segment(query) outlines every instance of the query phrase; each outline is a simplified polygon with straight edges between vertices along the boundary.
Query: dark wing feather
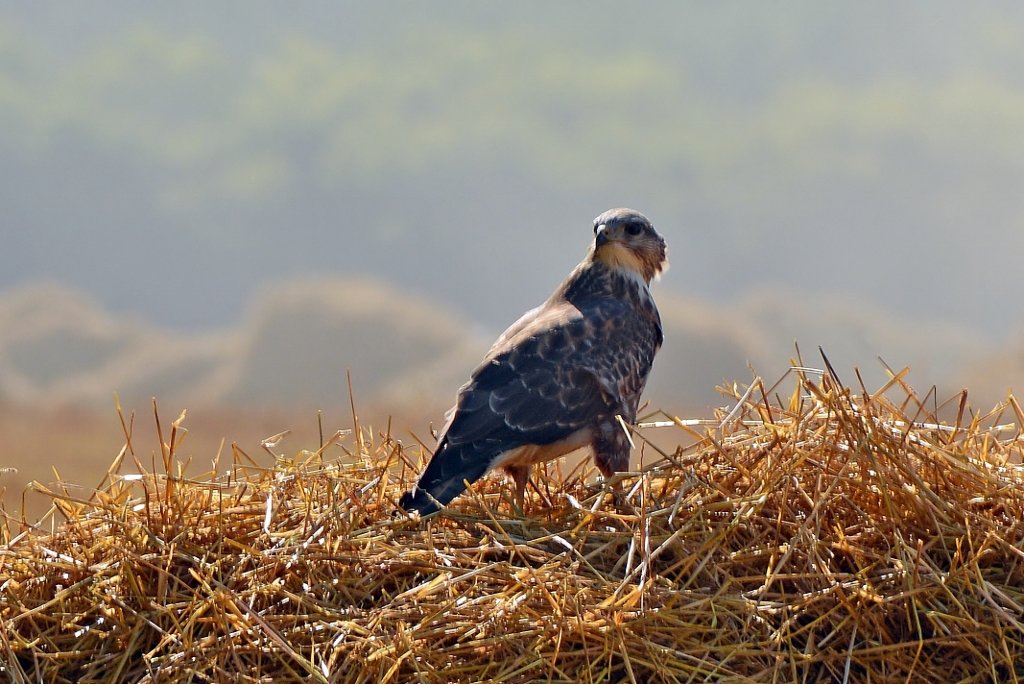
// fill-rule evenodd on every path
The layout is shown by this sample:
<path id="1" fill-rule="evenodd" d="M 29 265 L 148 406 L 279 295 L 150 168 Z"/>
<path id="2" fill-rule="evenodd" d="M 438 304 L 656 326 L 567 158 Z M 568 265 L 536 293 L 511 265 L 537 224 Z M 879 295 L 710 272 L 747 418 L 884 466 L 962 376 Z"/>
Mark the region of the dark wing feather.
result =
<path id="1" fill-rule="evenodd" d="M 588 368 L 572 362 L 585 331 L 586 321 L 579 315 L 552 326 L 531 330 L 514 345 L 488 357 L 474 372 L 470 381 L 460 391 L 454 413 L 441 441 L 452 445 L 477 444 L 484 453 L 492 451 L 488 446 L 500 446 L 502 451 L 526 444 L 546 444 L 555 442 L 592 423 L 595 417 L 608 407 L 600 382 Z"/>

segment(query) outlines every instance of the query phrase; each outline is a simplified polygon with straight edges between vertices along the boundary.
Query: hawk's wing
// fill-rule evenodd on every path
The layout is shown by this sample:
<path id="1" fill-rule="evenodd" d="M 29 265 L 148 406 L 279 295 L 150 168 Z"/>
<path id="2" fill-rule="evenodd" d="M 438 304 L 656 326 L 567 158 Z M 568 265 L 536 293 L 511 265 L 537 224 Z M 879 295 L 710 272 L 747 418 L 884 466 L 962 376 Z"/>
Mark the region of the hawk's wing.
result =
<path id="1" fill-rule="evenodd" d="M 524 444 L 552 443 L 593 422 L 597 416 L 618 413 L 631 422 L 635 417 L 636 405 L 661 339 L 661 330 L 621 301 L 605 299 L 581 311 L 567 302 L 533 312 L 529 320 L 517 322 L 498 341 L 461 391 L 444 438 L 456 445 L 493 437 L 508 442 L 508 448 Z"/>

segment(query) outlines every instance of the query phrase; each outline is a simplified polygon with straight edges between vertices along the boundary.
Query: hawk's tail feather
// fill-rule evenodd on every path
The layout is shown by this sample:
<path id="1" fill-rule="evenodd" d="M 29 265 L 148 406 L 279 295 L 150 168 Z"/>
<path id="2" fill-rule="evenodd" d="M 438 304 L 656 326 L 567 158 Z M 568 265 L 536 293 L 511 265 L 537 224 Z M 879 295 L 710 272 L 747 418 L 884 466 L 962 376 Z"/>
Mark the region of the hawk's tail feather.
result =
<path id="1" fill-rule="evenodd" d="M 419 487 L 415 487 L 414 489 L 403 494 L 399 501 L 400 508 L 409 513 L 417 512 L 422 516 L 430 515 L 440 510 L 441 506 L 437 500 Z"/>
<path id="2" fill-rule="evenodd" d="M 454 447 L 445 443 L 435 454 L 412 490 L 404 494 L 399 501 L 399 506 L 407 512 L 418 512 L 424 516 L 438 511 L 466 489 L 466 482 L 473 483 L 484 475 L 492 464 L 495 454 L 483 452 L 469 444 Z"/>

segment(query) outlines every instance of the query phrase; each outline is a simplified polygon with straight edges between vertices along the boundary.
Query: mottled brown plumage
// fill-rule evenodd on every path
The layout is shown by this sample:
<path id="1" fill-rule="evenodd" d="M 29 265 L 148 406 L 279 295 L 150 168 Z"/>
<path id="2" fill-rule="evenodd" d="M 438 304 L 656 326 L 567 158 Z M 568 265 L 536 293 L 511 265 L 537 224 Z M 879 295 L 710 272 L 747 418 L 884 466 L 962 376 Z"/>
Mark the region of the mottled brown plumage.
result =
<path id="1" fill-rule="evenodd" d="M 647 286 L 667 265 L 665 243 L 645 216 L 630 209 L 612 209 L 594 219 L 594 240 L 588 254 L 544 304 L 526 313 L 500 336 L 458 395 L 433 456 L 414 489 L 402 497 L 399 505 L 408 512 L 432 513 L 449 502 L 491 468 L 502 467 L 516 482 L 517 499 L 521 502 L 530 466 L 585 446 L 592 446 L 596 465 L 605 476 L 628 468 L 630 443 L 618 418 L 634 424 L 641 394 L 662 339 L 661 319 Z"/>

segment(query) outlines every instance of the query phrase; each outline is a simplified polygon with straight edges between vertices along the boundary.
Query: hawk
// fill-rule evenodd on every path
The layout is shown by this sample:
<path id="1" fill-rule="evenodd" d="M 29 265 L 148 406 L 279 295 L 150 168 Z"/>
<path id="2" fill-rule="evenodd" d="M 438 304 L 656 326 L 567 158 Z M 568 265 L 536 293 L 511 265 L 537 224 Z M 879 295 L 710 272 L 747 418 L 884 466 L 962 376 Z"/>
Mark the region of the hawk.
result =
<path id="1" fill-rule="evenodd" d="M 530 466 L 590 445 L 598 468 L 605 477 L 628 468 L 630 443 L 624 423 L 635 423 L 639 400 L 663 336 L 659 313 L 649 290 L 650 282 L 667 267 L 665 242 L 645 216 L 635 210 L 620 208 L 607 211 L 593 220 L 594 239 L 585 258 L 543 304 L 531 310 L 502 333 L 462 387 L 441 431 L 437 448 L 414 488 L 401 497 L 399 504 L 403 510 L 427 515 L 439 510 L 492 468 L 502 468 L 515 482 L 517 502 L 522 504 Z"/>

